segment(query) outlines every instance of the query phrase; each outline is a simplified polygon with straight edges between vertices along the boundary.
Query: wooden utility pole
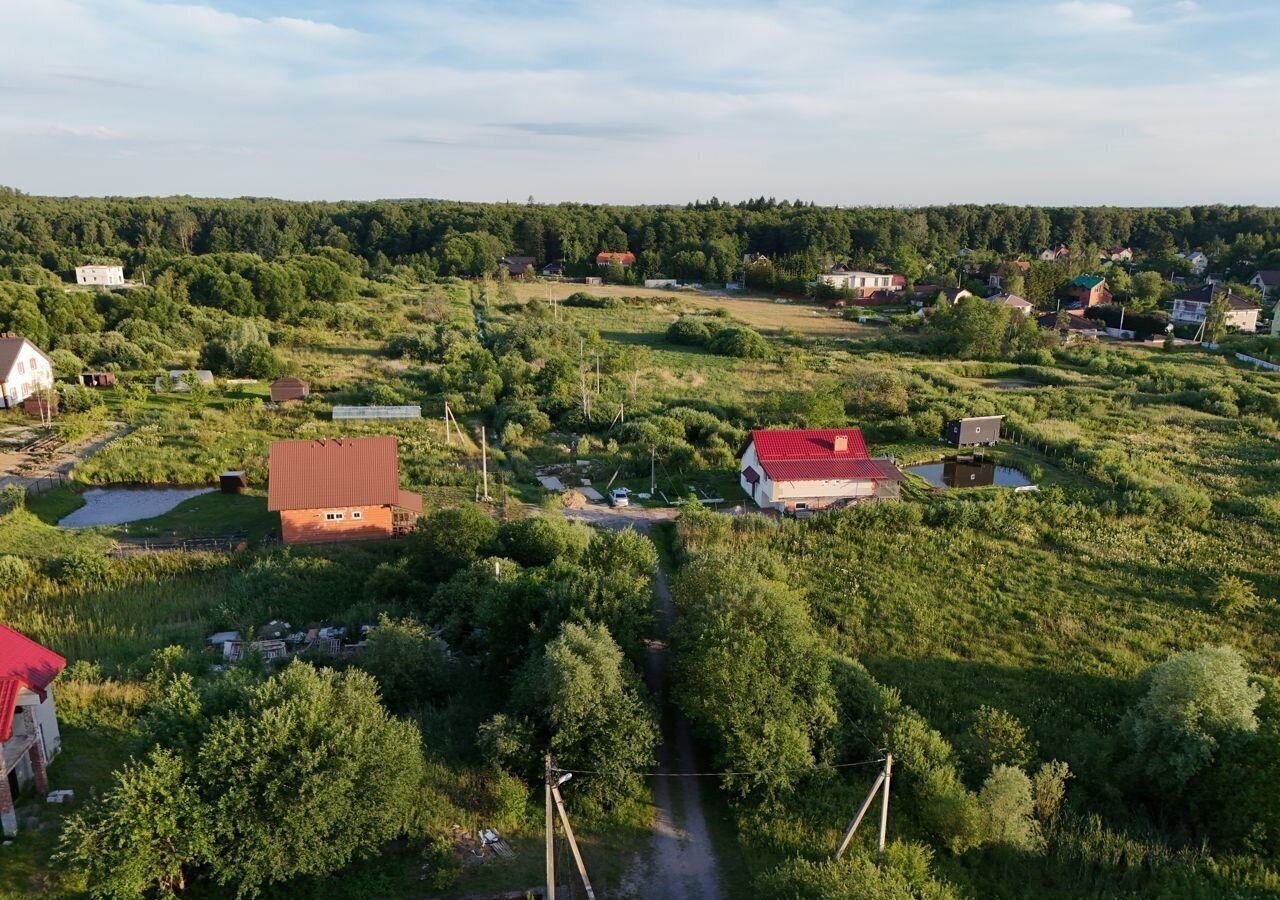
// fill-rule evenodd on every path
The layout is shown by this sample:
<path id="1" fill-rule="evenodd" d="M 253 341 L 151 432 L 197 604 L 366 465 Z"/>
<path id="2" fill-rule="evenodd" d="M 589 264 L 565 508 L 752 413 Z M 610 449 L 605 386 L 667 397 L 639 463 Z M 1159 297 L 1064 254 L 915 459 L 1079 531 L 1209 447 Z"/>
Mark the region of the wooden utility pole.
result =
<path id="1" fill-rule="evenodd" d="M 883 770 L 879 773 L 869 793 L 847 828 L 835 854 L 835 859 L 839 860 L 846 850 L 862 820 L 869 809 L 877 793 L 883 786 L 883 795 L 881 815 L 881 822 L 878 847 L 879 853 L 883 855 L 887 825 L 889 781 L 892 763 L 892 755 L 887 753 Z"/>
<path id="2" fill-rule="evenodd" d="M 554 821 L 552 809 L 552 792 L 554 775 L 550 752 L 545 755 L 545 888 L 544 897 L 548 900 L 555 900 L 554 826 Z"/>
<path id="3" fill-rule="evenodd" d="M 656 493 L 655 461 L 656 451 L 656 444 L 651 444 L 650 448 L 651 452 L 651 480 L 650 491 L 651 495 Z"/>
<path id="4" fill-rule="evenodd" d="M 486 427 L 482 425 L 482 464 L 483 486 L 483 499 L 487 501 L 491 499 L 489 492 L 489 487 L 487 467 L 487 438 Z"/>
<path id="5" fill-rule="evenodd" d="M 889 803 L 889 795 L 893 757 L 891 753 L 887 753 L 883 773 L 883 788 L 881 818 L 878 845 L 878 857 L 883 858 L 885 849 Z"/>
<path id="6" fill-rule="evenodd" d="M 595 900 L 594 892 L 588 876 L 559 791 L 557 781 L 551 781 L 551 790 L 575 863 L 584 886 L 588 900 Z M 561 776 L 567 780 L 568 774 Z"/>

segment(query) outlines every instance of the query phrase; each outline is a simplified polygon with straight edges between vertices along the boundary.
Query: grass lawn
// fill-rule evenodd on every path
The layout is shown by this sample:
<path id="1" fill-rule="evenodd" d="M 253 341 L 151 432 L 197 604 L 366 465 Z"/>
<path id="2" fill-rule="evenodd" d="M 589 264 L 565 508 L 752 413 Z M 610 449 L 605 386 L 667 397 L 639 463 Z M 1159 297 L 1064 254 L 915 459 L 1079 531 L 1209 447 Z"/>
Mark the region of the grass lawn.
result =
<path id="1" fill-rule="evenodd" d="M 208 493 L 188 499 L 169 512 L 156 517 L 132 522 L 110 528 L 111 532 L 123 539 L 150 539 L 177 540 L 215 536 L 242 532 L 246 533 L 251 544 L 259 542 L 268 534 L 278 531 L 279 525 L 278 513 L 267 512 L 265 491 L 257 490 L 239 494 Z"/>

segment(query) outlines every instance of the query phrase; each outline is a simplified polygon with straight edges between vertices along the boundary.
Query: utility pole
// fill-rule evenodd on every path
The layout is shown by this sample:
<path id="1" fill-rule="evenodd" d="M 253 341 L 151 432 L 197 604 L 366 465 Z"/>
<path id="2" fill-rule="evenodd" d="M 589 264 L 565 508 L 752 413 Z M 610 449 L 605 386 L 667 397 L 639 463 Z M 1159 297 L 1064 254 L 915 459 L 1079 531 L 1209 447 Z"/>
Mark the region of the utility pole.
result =
<path id="1" fill-rule="evenodd" d="M 656 444 L 651 444 L 650 448 L 651 452 L 651 480 L 650 491 L 651 495 L 656 493 L 655 461 L 656 449 Z"/>
<path id="2" fill-rule="evenodd" d="M 846 850 L 856 831 L 875 798 L 876 794 L 883 786 L 883 795 L 878 850 L 879 854 L 883 855 L 887 825 L 889 782 L 892 764 L 892 755 L 887 753 L 883 770 L 879 773 L 869 793 L 847 828 L 835 854 L 835 859 L 839 860 Z"/>
<path id="3" fill-rule="evenodd" d="M 482 424 L 482 462 L 483 484 L 483 499 L 487 501 L 491 499 L 489 494 L 487 464 L 487 438 L 486 427 Z"/>
<path id="4" fill-rule="evenodd" d="M 572 854 L 586 893 L 588 900 L 595 900 L 595 895 L 589 879 L 558 788 L 559 784 L 570 779 L 573 776 L 569 773 L 563 773 L 558 779 L 549 782 L 551 793 L 556 805 Z"/>
<path id="5" fill-rule="evenodd" d="M 883 773 L 883 788 L 881 818 L 878 845 L 878 857 L 883 858 L 885 848 L 888 816 L 891 773 L 893 758 L 891 753 L 887 753 Z"/>
<path id="6" fill-rule="evenodd" d="M 552 786 L 554 775 L 551 756 L 549 752 L 545 756 L 545 889 L 544 900 L 555 900 L 554 826 L 552 807 Z"/>

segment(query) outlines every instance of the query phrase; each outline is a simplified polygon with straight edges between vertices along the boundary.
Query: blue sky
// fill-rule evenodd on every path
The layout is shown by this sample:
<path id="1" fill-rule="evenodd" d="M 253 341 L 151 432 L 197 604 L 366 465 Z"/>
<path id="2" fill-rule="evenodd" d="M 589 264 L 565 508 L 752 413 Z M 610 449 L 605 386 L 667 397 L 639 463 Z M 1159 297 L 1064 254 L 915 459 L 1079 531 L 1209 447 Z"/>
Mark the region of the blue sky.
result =
<path id="1" fill-rule="evenodd" d="M 985 202 L 1141 205 L 1216 202 L 1280 204 L 1280 3 L 1273 0 L 1077 0 L 722 3 L 472 2 L 221 0 L 0 0 L 0 182 L 32 193 L 248 195 L 311 199 L 423 197 L 481 200 L 681 203 L 714 195 L 733 200 L 762 195 L 846 205 Z"/>

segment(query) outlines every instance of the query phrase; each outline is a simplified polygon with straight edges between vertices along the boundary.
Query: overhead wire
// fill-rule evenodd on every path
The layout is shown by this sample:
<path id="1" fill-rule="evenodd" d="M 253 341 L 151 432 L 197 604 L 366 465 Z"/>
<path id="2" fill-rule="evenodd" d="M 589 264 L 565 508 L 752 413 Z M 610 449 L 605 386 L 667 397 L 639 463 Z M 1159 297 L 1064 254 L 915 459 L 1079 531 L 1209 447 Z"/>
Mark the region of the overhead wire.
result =
<path id="1" fill-rule="evenodd" d="M 679 773 L 675 772 L 641 771 L 620 771 L 609 772 L 598 770 L 587 770 L 559 767 L 552 764 L 551 771 L 562 774 L 574 774 L 604 776 L 634 775 L 644 777 L 684 778 L 689 777 L 735 777 L 802 772 L 821 772 L 830 770 L 870 765 L 882 764 L 885 760 L 884 755 L 874 759 L 826 765 L 816 765 L 801 767 L 736 771 Z"/>

